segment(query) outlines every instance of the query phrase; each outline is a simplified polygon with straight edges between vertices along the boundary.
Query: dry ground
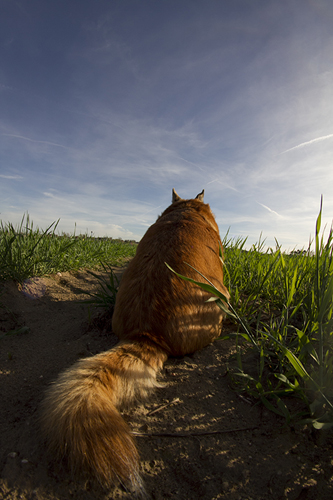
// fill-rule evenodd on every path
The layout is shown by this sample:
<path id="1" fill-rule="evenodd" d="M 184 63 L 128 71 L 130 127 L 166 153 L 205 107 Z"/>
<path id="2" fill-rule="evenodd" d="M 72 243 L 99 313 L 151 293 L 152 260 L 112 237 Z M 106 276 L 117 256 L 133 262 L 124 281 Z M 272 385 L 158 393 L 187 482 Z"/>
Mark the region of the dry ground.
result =
<path id="1" fill-rule="evenodd" d="M 285 427 L 282 419 L 259 406 L 254 406 L 238 396 L 230 387 L 226 372 L 233 346 L 232 341 L 218 341 L 189 357 L 168 360 L 161 378 L 166 386 L 155 393 L 147 403 L 125 413 L 125 418 L 131 422 L 132 429 L 141 434 L 137 439 L 148 498 L 185 500 L 208 499 L 248 500 L 253 499 L 324 500 L 333 499 L 333 435 Z M 0 338 L 0 499 L 47 500 L 98 500 L 132 498 L 119 488 L 107 493 L 90 481 L 75 483 L 64 466 L 54 463 L 46 453 L 38 422 L 39 406 L 46 388 L 59 372 L 72 365 L 79 357 L 91 355 L 110 348 L 117 340 L 110 330 L 110 317 L 96 317 L 96 312 L 76 302 L 84 298 L 80 289 L 94 289 L 97 281 L 85 271 L 78 274 L 67 273 L 41 279 L 31 286 L 21 291 L 13 282 L 0 285 L 0 336 L 4 333 L 22 326 L 26 327 L 21 334 Z"/>

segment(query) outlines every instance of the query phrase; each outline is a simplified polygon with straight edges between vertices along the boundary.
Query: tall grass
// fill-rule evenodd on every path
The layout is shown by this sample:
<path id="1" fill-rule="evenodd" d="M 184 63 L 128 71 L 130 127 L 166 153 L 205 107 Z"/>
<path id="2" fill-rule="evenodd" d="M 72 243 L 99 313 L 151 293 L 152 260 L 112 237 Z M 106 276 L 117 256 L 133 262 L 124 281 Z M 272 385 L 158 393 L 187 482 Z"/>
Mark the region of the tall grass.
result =
<path id="1" fill-rule="evenodd" d="M 230 302 L 202 275 L 204 281 L 195 282 L 213 294 L 217 305 L 226 311 L 238 326 L 234 335 L 237 349 L 237 369 L 232 372 L 232 380 L 238 390 L 244 391 L 256 400 L 260 400 L 268 408 L 285 417 L 288 422 L 295 420 L 312 423 L 317 429 L 333 426 L 333 233 L 331 228 L 326 240 L 321 232 L 322 201 L 315 228 L 315 239 L 304 252 L 294 252 L 288 255 L 282 252 L 277 241 L 275 249 L 264 250 L 264 244 L 261 240 L 248 251 L 244 249 L 247 238 L 232 240 L 227 233 L 223 243 L 225 254 L 222 263 L 225 273 L 225 283 L 231 294 Z M 253 352 L 257 367 L 255 371 L 245 368 L 244 358 L 249 352 Z M 296 407 L 288 404 L 287 396 L 296 396 L 301 402 L 293 414 L 290 408 Z"/>
<path id="2" fill-rule="evenodd" d="M 77 236 L 64 234 L 59 236 L 56 232 L 59 221 L 53 222 L 45 231 L 35 227 L 28 214 L 22 217 L 21 223 L 16 226 L 12 224 L 1 221 L 0 232 L 0 280 L 13 279 L 21 282 L 27 278 L 34 276 L 40 276 L 61 271 L 74 270 L 84 267 L 95 268 L 102 262 L 108 265 L 120 265 L 135 254 L 136 245 L 119 240 L 107 239 L 98 239 L 84 235 Z"/>

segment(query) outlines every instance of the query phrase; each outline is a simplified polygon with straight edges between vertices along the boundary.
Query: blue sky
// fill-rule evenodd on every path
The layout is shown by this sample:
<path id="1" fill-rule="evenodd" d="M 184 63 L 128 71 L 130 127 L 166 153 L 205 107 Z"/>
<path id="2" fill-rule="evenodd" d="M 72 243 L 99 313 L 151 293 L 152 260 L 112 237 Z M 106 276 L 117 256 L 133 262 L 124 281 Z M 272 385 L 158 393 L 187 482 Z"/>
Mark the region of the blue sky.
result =
<path id="1" fill-rule="evenodd" d="M 60 217 L 59 231 L 77 232 L 139 240 L 147 229 L 170 202 L 173 186 L 182 198 L 191 198 L 205 188 L 205 200 L 213 209 L 223 237 L 229 226 L 231 235 L 249 237 L 250 244 L 257 241 L 261 232 L 269 245 L 274 246 L 275 236 L 285 250 L 305 246 L 313 233 L 322 193 L 324 197 L 323 223 L 330 227 L 333 217 L 333 5 L 332 0 L 69 0 L 0 0 L 0 218 L 17 224 L 27 210 L 35 225 L 44 228 Z"/>

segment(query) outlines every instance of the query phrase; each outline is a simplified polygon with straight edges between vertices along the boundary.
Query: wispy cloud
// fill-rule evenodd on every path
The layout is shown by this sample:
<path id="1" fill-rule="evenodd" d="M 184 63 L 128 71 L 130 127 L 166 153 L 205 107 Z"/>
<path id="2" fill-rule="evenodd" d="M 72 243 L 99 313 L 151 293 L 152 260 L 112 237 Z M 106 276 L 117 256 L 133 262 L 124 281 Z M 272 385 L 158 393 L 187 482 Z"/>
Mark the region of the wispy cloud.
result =
<path id="1" fill-rule="evenodd" d="M 220 178 L 216 178 L 210 181 L 205 184 L 206 186 L 211 184 L 215 184 L 217 183 L 223 186 L 223 187 L 231 190 L 238 193 L 239 191 L 239 190 L 232 186 L 228 181 L 224 180 L 224 181 Z"/>
<path id="2" fill-rule="evenodd" d="M 280 218 L 284 217 L 278 213 L 267 206 L 259 202 L 257 202 L 257 203 L 271 213 L 279 217 Z"/>
<path id="3" fill-rule="evenodd" d="M 311 144 L 333 138 L 333 134 L 329 134 L 329 135 L 322 136 L 302 143 L 295 146 L 286 150 L 279 154 L 283 154 L 289 152 L 293 150 L 307 146 Z"/>
<path id="4" fill-rule="evenodd" d="M 5 179 L 14 180 L 22 180 L 23 178 L 22 176 L 18 175 L 10 175 L 0 174 L 0 177 Z"/>
<path id="5" fill-rule="evenodd" d="M 0 134 L 3 136 L 21 139 L 26 141 L 34 143 L 38 143 L 42 144 L 49 145 L 71 150 L 72 148 L 56 143 L 52 142 L 39 140 L 33 139 L 23 136 L 20 135 L 3 133 L 4 134 Z"/>

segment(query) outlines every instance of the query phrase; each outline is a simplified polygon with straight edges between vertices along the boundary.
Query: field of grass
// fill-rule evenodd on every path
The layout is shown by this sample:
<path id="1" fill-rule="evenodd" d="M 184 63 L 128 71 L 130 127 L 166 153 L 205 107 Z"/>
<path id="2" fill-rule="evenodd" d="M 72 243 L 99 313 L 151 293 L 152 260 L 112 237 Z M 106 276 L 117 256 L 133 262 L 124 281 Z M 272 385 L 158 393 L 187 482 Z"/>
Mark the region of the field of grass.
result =
<path id="1" fill-rule="evenodd" d="M 54 222 L 45 230 L 35 228 L 28 215 L 24 215 L 20 224 L 16 228 L 12 224 L 1 221 L 0 234 L 0 280 L 12 279 L 21 282 L 30 277 L 86 268 L 95 269 L 103 263 L 109 266 L 121 265 L 135 255 L 136 245 L 132 242 L 126 242 L 112 238 L 99 239 L 83 235 L 68 235 L 64 234 L 60 236 L 56 233 L 58 222 Z"/>
<path id="2" fill-rule="evenodd" d="M 225 272 L 225 283 L 231 294 L 230 302 L 226 304 L 225 298 L 198 274 L 198 284 L 210 290 L 215 296 L 217 306 L 225 309 L 235 323 L 234 339 L 237 350 L 237 370 L 233 370 L 231 377 L 236 389 L 263 403 L 266 407 L 284 417 L 287 422 L 299 422 L 312 424 L 316 428 L 327 428 L 333 426 L 333 234 L 331 230 L 326 238 L 321 234 L 321 209 L 315 227 L 315 239 L 305 252 L 283 254 L 277 242 L 275 249 L 264 251 L 262 241 L 245 251 L 246 239 L 231 239 L 226 235 L 223 242 L 224 250 L 223 264 Z M 57 223 L 53 223 L 45 231 L 35 228 L 27 215 L 16 229 L 11 223 L 1 223 L 0 234 L 0 280 L 13 279 L 21 282 L 26 278 L 86 267 L 92 269 L 100 266 L 121 265 L 135 254 L 136 247 L 133 243 L 110 239 L 100 240 L 86 236 L 64 235 L 60 236 L 56 234 Z M 248 373 L 244 367 L 243 359 L 250 351 L 256 359 L 256 372 Z M 105 294 L 112 289 L 113 300 L 116 290 L 112 274 L 110 284 L 104 284 Z M 103 289 L 98 296 L 99 305 L 108 306 Z M 296 397 L 300 404 L 288 404 Z"/>
<path id="3" fill-rule="evenodd" d="M 240 325 L 240 336 L 257 354 L 257 377 L 251 376 L 243 371 L 240 354 L 238 358 L 238 384 L 248 393 L 261 400 L 268 408 L 285 417 L 288 422 L 294 419 L 313 424 L 317 428 L 327 428 L 333 425 L 333 359 L 332 355 L 333 339 L 333 237 L 332 228 L 326 240 L 320 235 L 321 223 L 321 208 L 316 224 L 316 239 L 306 252 L 289 255 L 283 254 L 278 245 L 275 251 L 260 252 L 260 248 L 254 246 L 248 253 L 242 250 L 243 241 L 231 242 L 225 241 L 226 252 L 225 259 L 226 278 L 231 292 L 231 312 Z M 304 411 L 295 415 L 291 414 L 285 401 L 280 399 L 284 396 L 296 396 L 304 402 Z"/>

